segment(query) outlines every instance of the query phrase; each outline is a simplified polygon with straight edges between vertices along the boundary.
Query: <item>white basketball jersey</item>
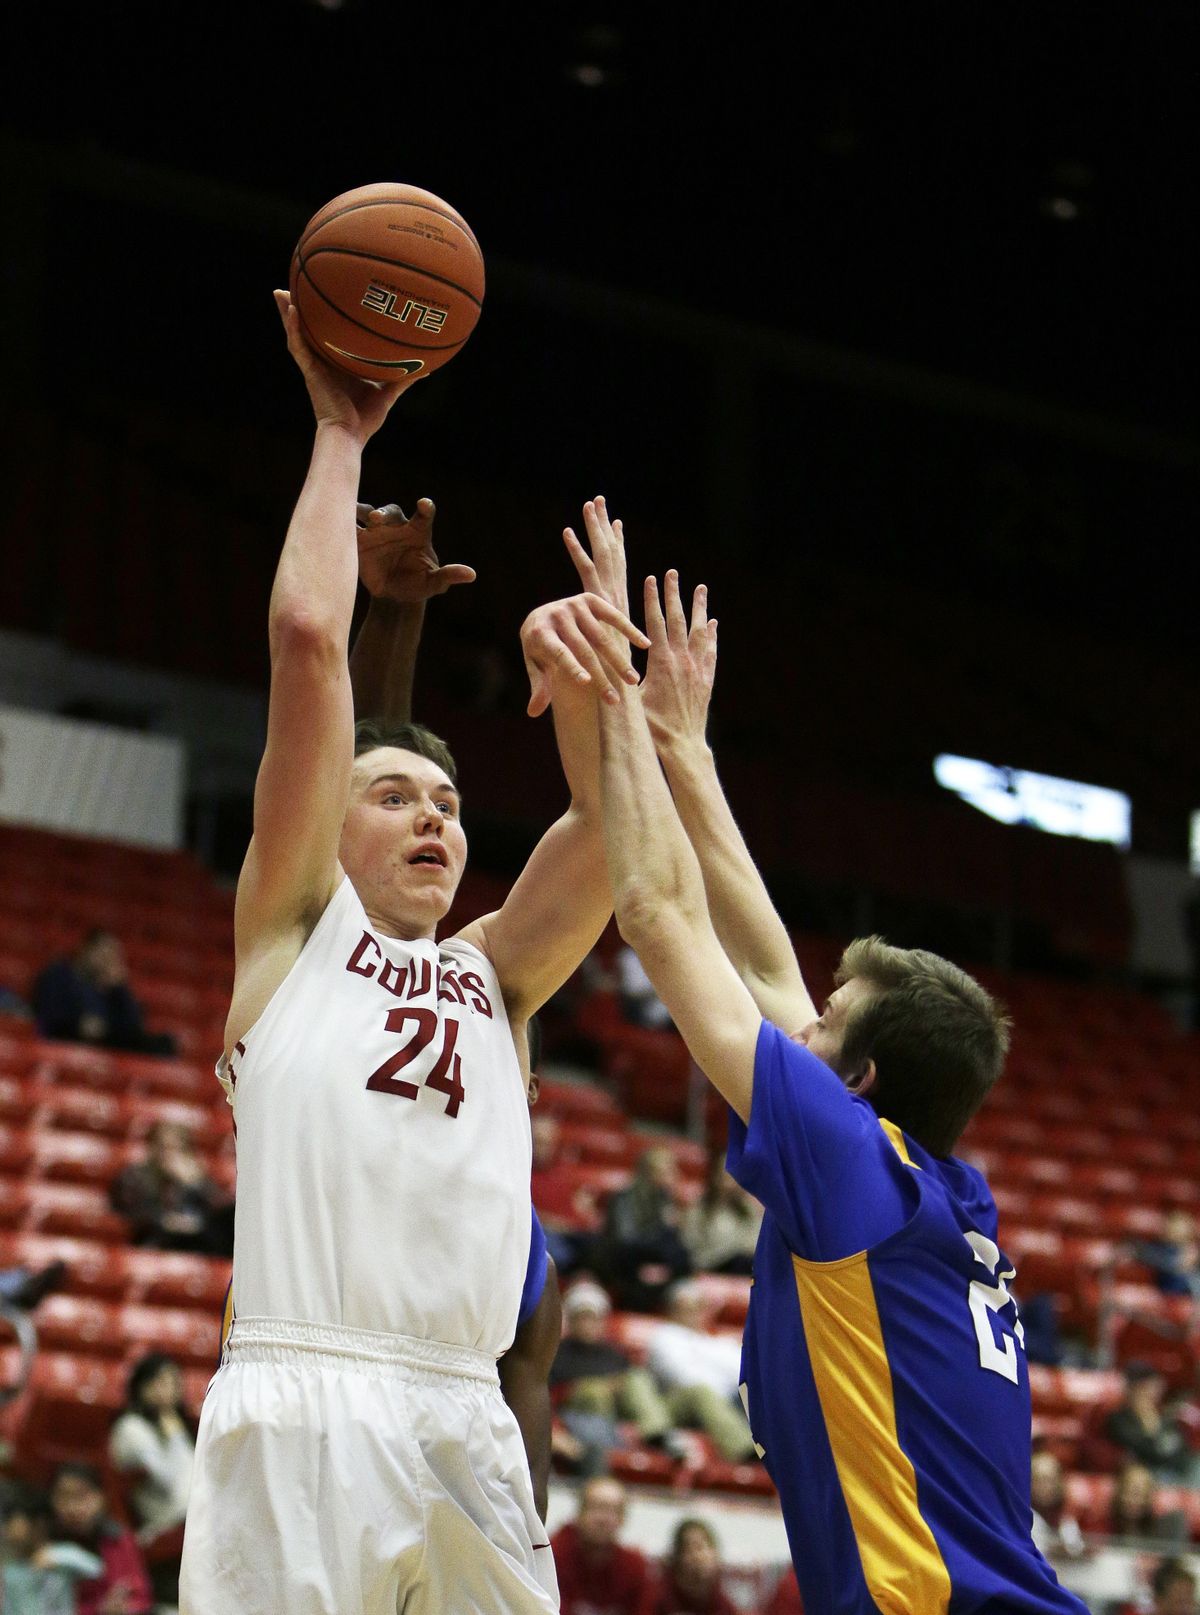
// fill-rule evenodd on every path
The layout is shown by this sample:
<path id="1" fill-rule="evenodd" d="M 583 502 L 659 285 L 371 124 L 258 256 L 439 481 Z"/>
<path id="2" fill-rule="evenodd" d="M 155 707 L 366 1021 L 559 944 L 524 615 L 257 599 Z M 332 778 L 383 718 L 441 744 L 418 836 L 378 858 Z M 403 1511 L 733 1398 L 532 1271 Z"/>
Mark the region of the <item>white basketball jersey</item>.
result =
<path id="1" fill-rule="evenodd" d="M 458 940 L 402 942 L 374 931 L 348 877 L 330 902 L 292 969 L 251 1031 L 217 1070 L 234 1108 L 238 1168 L 232 1298 L 234 1315 L 296 1319 L 436 1340 L 500 1355 L 512 1342 L 529 1252 L 531 1139 L 525 1088 L 494 969 L 479 950 Z"/>

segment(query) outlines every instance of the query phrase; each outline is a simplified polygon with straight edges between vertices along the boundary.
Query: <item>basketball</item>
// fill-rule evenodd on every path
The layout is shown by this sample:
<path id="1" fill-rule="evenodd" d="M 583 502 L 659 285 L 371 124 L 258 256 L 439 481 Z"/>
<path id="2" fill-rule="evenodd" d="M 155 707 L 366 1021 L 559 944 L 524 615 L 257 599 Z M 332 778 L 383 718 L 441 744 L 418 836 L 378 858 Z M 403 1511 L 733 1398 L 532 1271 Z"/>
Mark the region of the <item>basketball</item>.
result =
<path id="1" fill-rule="evenodd" d="M 362 186 L 334 198 L 309 220 L 293 255 L 289 280 L 291 297 L 307 340 L 326 360 L 356 376 L 379 381 L 392 381 L 441 368 L 461 349 L 479 320 L 485 288 L 484 264 L 478 243 L 465 218 L 436 195 L 413 186 L 385 183 Z"/>

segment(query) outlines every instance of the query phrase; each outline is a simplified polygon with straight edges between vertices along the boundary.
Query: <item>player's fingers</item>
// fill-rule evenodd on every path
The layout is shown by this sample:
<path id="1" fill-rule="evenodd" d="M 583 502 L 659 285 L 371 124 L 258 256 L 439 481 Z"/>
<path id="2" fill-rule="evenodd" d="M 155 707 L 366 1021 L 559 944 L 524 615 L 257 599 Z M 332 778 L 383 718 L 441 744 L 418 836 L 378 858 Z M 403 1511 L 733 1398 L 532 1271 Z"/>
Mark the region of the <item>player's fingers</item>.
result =
<path id="1" fill-rule="evenodd" d="M 356 503 L 356 523 L 359 528 L 364 528 L 367 524 L 369 518 L 374 508 L 367 503 L 361 501 Z"/>
<path id="2" fill-rule="evenodd" d="M 565 528 L 563 532 L 564 543 L 575 566 L 585 590 L 600 593 L 602 586 L 598 571 L 592 558 L 584 548 L 571 528 Z"/>
<path id="3" fill-rule="evenodd" d="M 625 677 L 626 667 L 620 652 L 610 645 L 607 634 L 590 614 L 584 612 L 581 617 L 569 617 L 560 628 L 561 637 L 571 651 L 577 663 L 587 671 L 588 679 L 602 696 L 611 691 L 615 697 L 617 683 Z"/>
<path id="4" fill-rule="evenodd" d="M 650 575 L 644 580 L 643 593 L 645 622 L 652 645 L 659 646 L 665 642 L 667 637 L 666 625 L 660 601 L 656 576 Z"/>
<path id="5" fill-rule="evenodd" d="M 592 615 L 620 631 L 632 644 L 641 649 L 648 649 L 651 641 L 621 610 L 603 597 L 592 592 L 587 592 L 583 598 Z"/>
<path id="6" fill-rule="evenodd" d="M 538 717 L 546 710 L 550 703 L 550 695 L 548 681 L 540 670 L 530 669 L 531 689 L 530 699 L 527 706 L 527 715 L 531 717 Z"/>
<path id="7" fill-rule="evenodd" d="M 603 497 L 598 495 L 596 499 L 586 502 L 583 508 L 585 526 L 594 555 L 606 553 L 611 542 L 611 527 L 608 521 L 606 507 Z"/>
<path id="8" fill-rule="evenodd" d="M 371 526 L 402 525 L 407 524 L 408 518 L 401 507 L 397 504 L 392 503 L 381 507 L 371 509 L 368 519 Z"/>
<path id="9" fill-rule="evenodd" d="M 629 663 L 627 650 L 618 642 L 614 640 L 597 616 L 584 607 L 575 614 L 575 621 L 579 631 L 590 645 L 609 679 L 632 684 L 639 683 L 638 674 Z"/>
<path id="10" fill-rule="evenodd" d="M 436 514 L 436 506 L 434 501 L 426 496 L 422 496 L 417 502 L 415 509 L 415 516 L 428 521 L 432 521 Z"/>
<path id="11" fill-rule="evenodd" d="M 474 582 L 477 575 L 475 569 L 463 564 L 448 564 L 437 569 L 432 575 L 431 579 L 438 593 L 443 593 L 455 586 Z"/>
<path id="12" fill-rule="evenodd" d="M 665 601 L 665 614 L 669 635 L 673 643 L 681 647 L 686 640 L 687 626 L 680 595 L 678 571 L 671 569 L 666 574 L 664 591 Z"/>
<path id="13" fill-rule="evenodd" d="M 705 585 L 698 585 L 695 589 L 693 595 L 691 621 L 689 632 L 689 644 L 700 644 L 706 636 L 707 624 L 707 589 Z"/>

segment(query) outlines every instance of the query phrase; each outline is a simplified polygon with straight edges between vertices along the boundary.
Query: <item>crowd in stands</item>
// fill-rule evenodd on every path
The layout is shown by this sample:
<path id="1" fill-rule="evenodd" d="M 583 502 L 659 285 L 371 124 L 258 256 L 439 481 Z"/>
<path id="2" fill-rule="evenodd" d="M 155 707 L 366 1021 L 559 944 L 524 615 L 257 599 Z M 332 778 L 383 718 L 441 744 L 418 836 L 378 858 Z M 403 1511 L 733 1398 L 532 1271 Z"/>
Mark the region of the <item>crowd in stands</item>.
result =
<path id="1" fill-rule="evenodd" d="M 628 1483 L 669 1487 L 681 1501 L 729 1489 L 770 1496 L 738 1398 L 739 1339 L 761 1210 L 725 1172 L 716 1134 L 707 1150 L 654 1113 L 640 1126 L 598 1085 L 550 1082 L 533 1117 L 533 1196 L 564 1284 L 564 1334 L 551 1376 L 556 1471 L 580 1487 L 578 1516 L 553 1537 L 565 1612 L 602 1609 L 660 1615 L 749 1610 L 746 1589 L 721 1562 L 719 1535 L 698 1513 L 682 1519 L 661 1565 L 621 1541 Z M 1107 1261 L 1179 1310 L 1176 1336 L 1142 1330 L 1133 1349 L 1100 1341 L 1095 1319 L 1036 1244 L 1014 1251 L 1020 1272 L 1034 1275 L 1023 1303 L 1030 1363 L 1047 1366 L 1036 1381 L 1032 1485 L 1037 1541 L 1060 1567 L 1084 1561 L 1105 1541 L 1137 1541 L 1158 1569 L 1129 1615 L 1196 1615 L 1195 1582 L 1183 1556 L 1200 1540 L 1200 1413 L 1191 1347 L 1200 1299 L 1200 1241 L 1178 1177 L 1170 1200 L 1146 1205 L 1125 1236 L 1111 1239 Z M 103 1443 L 4 1491 L 3 1610 L 119 1615 L 172 1606 L 194 1440 L 193 1413 L 175 1357 L 155 1349 L 130 1364 L 127 1399 Z M 165 1113 L 137 1135 L 141 1145 L 105 1185 L 130 1247 L 227 1259 L 232 1247 L 232 1193 L 217 1182 L 189 1124 Z M 171 1033 L 152 1031 L 128 977 L 122 946 L 111 931 L 92 930 L 24 988 L 38 1035 L 95 1049 L 161 1057 L 176 1046 Z M 596 978 L 636 1037 L 678 1041 L 625 963 Z M 35 1313 L 45 1297 L 72 1288 L 71 1263 L 57 1261 L 0 1270 L 0 1302 Z M 753 1608 L 760 1615 L 797 1615 L 799 1597 L 791 1572 L 775 1586 L 759 1582 Z M 977 1139 L 981 1156 L 1002 1147 L 1001 1122 L 1018 1138 L 1017 1105 L 1000 1099 L 992 1130 Z M 1038 1400 L 1046 1388 L 1093 1397 L 1083 1420 Z M 1017 1215 L 1000 1173 L 1002 1233 Z M 596 1061 L 625 1098 L 622 1068 Z M 1074 1162 L 1053 1183 L 1070 1186 Z M 22 1013 L 20 995 L 2 1013 Z"/>

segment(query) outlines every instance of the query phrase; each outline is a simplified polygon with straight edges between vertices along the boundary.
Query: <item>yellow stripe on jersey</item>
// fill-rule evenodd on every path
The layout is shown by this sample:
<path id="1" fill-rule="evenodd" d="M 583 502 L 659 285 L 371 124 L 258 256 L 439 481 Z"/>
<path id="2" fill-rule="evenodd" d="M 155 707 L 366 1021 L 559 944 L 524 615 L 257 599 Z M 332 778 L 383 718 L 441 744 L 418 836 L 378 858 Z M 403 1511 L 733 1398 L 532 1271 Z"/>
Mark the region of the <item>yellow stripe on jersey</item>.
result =
<path id="1" fill-rule="evenodd" d="M 902 1161 L 914 1170 L 921 1171 L 920 1166 L 911 1160 L 901 1129 L 894 1123 L 880 1118 L 880 1125 Z"/>
<path id="2" fill-rule="evenodd" d="M 228 1342 L 233 1323 L 233 1293 L 231 1284 L 227 1293 L 221 1327 L 221 1355 L 223 1356 L 225 1348 Z"/>
<path id="3" fill-rule="evenodd" d="M 882 1615 L 946 1615 L 951 1589 L 950 1577 L 929 1526 L 920 1514 L 914 1468 L 898 1442 L 892 1383 L 866 1251 L 841 1260 L 822 1264 L 793 1256 L 801 1314 L 814 1377 L 837 1472 L 859 1550 L 867 1588 Z"/>

